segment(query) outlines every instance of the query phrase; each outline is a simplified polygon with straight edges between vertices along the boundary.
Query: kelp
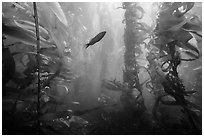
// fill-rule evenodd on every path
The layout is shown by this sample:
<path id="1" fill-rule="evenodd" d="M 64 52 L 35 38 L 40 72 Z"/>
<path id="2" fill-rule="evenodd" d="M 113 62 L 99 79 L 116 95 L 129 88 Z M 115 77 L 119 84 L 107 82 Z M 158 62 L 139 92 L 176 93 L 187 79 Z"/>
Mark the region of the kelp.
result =
<path id="1" fill-rule="evenodd" d="M 108 133 L 112 132 L 116 129 L 115 133 L 131 133 L 148 133 L 136 129 L 140 128 L 150 130 L 150 134 L 154 132 L 154 128 L 160 131 L 166 128 L 168 124 L 162 123 L 160 107 L 180 107 L 183 115 L 178 122 L 188 130 L 200 129 L 200 119 L 201 107 L 186 99 L 191 97 L 198 92 L 196 89 L 190 90 L 186 90 L 182 80 L 179 77 L 178 68 L 183 61 L 191 61 L 199 59 L 201 54 L 196 44 L 190 42 L 196 35 L 202 37 L 201 33 L 202 26 L 198 16 L 187 14 L 194 6 L 194 2 L 163 3 L 161 6 L 155 30 L 143 22 L 140 22 L 145 13 L 144 9 L 138 3 L 130 2 L 124 2 L 122 6 L 125 13 L 123 22 L 125 26 L 124 37 L 125 50 L 124 59 L 123 82 L 115 80 L 103 80 L 101 86 L 113 91 L 121 93 L 120 101 L 125 107 L 124 111 L 105 115 L 105 113 L 101 113 L 101 119 L 90 133 Z M 80 108 L 81 102 L 73 101 L 70 102 L 66 100 L 71 91 L 71 85 L 76 76 L 71 69 L 72 55 L 71 44 L 70 39 L 76 42 L 79 39 L 72 34 L 81 35 L 87 30 L 77 16 L 68 12 L 65 14 L 70 17 L 68 21 L 60 3 L 37 3 L 37 10 L 39 14 L 39 35 L 41 48 L 38 50 L 40 58 L 40 68 L 38 69 L 37 61 L 35 27 L 32 3 L 3 3 L 3 42 L 10 39 L 15 42 L 9 45 L 2 46 L 15 52 L 7 54 L 4 49 L 2 54 L 9 55 L 14 60 L 19 71 L 20 65 L 25 69 L 20 72 L 16 72 L 12 79 L 17 89 L 6 87 L 6 90 L 12 90 L 10 100 L 3 98 L 3 103 L 10 101 L 12 105 L 11 110 L 9 106 L 9 116 L 14 116 L 16 118 L 22 118 L 16 124 L 21 123 L 17 129 L 24 131 L 28 128 L 35 129 L 37 119 L 41 120 L 40 127 L 40 131 L 36 134 L 81 134 L 86 134 L 82 130 L 91 123 L 82 116 L 98 110 L 106 111 L 105 107 L 109 106 L 106 100 L 113 100 L 107 96 L 99 98 L 103 106 L 82 110 L 72 110 L 69 106 L 70 104 Z M 156 124 L 152 122 L 149 128 L 145 113 L 145 108 L 143 96 L 143 86 L 153 94 L 155 98 L 152 114 L 156 120 Z M 40 117 L 36 117 L 37 81 L 37 75 L 40 75 Z M 139 73 L 144 69 L 150 77 L 140 83 Z M 150 63 L 145 67 L 138 64 L 139 60 L 146 60 Z M 140 56 L 143 53 L 142 46 L 147 50 L 147 57 L 141 59 Z M 72 28 L 71 24 L 75 24 L 79 33 L 73 30 L 73 34 L 69 33 Z M 58 90 L 66 92 L 61 96 L 57 95 Z M 11 117 L 9 117 L 12 121 L 16 121 Z M 17 92 L 16 97 L 12 94 Z M 172 99 L 166 98 L 168 95 Z M 99 126 L 104 126 L 101 130 Z M 182 132 L 186 134 L 191 132 Z M 151 42 L 147 43 L 148 39 Z M 107 128 L 107 131 L 102 129 Z M 187 56 L 185 59 L 183 55 Z M 78 23 L 73 22 L 74 20 Z"/>
<path id="2" fill-rule="evenodd" d="M 186 91 L 184 86 L 178 75 L 177 68 L 182 61 L 191 61 L 195 60 L 199 58 L 200 51 L 198 49 L 197 45 L 193 45 L 189 42 L 193 37 L 193 35 L 187 31 L 187 27 L 189 30 L 194 28 L 194 31 L 199 30 L 195 28 L 201 28 L 201 26 L 196 20 L 193 24 L 193 17 L 186 17 L 185 15 L 194 5 L 194 3 L 176 3 L 176 2 L 169 5 L 164 5 L 167 3 L 162 4 L 163 9 L 160 9 L 157 19 L 157 26 L 154 31 L 154 39 L 156 40 L 153 45 L 154 45 L 159 49 L 165 51 L 167 55 L 159 57 L 164 60 L 160 65 L 153 61 L 154 60 L 149 60 L 150 63 L 157 65 L 159 65 L 156 73 L 159 74 L 159 81 L 163 87 L 163 92 L 168 95 L 169 95 L 175 99 L 175 101 L 164 101 L 161 99 L 165 96 L 159 96 L 156 101 L 153 109 L 153 113 L 155 118 L 159 118 L 156 116 L 157 110 L 158 105 L 159 107 L 159 102 L 166 105 L 177 105 L 182 107 L 185 112 L 192 127 L 192 130 L 196 130 L 200 127 L 194 122 L 197 122 L 193 119 L 198 119 L 198 116 L 193 112 L 192 108 L 196 109 L 200 111 L 199 107 L 192 103 L 187 100 L 184 96 L 190 96 L 197 91 Z M 183 53 L 188 55 L 192 58 L 188 59 L 183 59 L 181 55 Z M 156 75 L 152 75 L 155 72 L 151 71 L 151 77 L 152 81 Z M 177 51 L 176 48 L 177 46 L 181 48 L 181 51 Z M 184 7 L 183 11 L 180 10 L 180 7 Z M 163 58 L 166 56 L 170 56 L 170 58 Z M 159 44 L 161 46 L 156 46 Z M 156 39 L 160 39 L 159 41 Z M 192 26 L 197 26 L 195 27 Z"/>
<path id="3" fill-rule="evenodd" d="M 12 80 L 18 86 L 19 96 L 16 97 L 14 101 L 12 114 L 19 111 L 17 107 L 17 103 L 23 96 L 26 99 L 25 93 L 26 94 L 32 93 L 27 91 L 34 91 L 34 94 L 31 100 L 27 103 L 34 106 L 33 110 L 27 110 L 27 107 L 21 110 L 23 116 L 25 111 L 31 115 L 29 116 L 38 115 L 33 111 L 37 111 L 39 116 L 41 116 L 47 113 L 40 113 L 41 107 L 39 105 L 47 102 L 47 99 L 43 94 L 46 88 L 51 86 L 51 82 L 60 76 L 60 74 L 65 77 L 61 80 L 67 80 L 68 77 L 71 81 L 74 77 L 70 68 L 66 58 L 64 59 L 62 58 L 64 53 L 67 53 L 66 49 L 68 45 L 64 45 L 61 43 L 67 43 L 64 38 L 66 37 L 67 33 L 60 39 L 56 38 L 56 34 L 50 34 L 52 33 L 56 33 L 58 30 L 53 27 L 50 21 L 49 14 L 52 13 L 51 19 L 55 18 L 60 20 L 60 22 L 64 24 L 63 29 L 67 26 L 67 21 L 59 3 L 36 3 L 37 8 L 35 10 L 39 16 L 34 15 L 35 19 L 39 19 L 39 23 L 35 23 L 33 17 L 34 11 L 32 3 L 14 3 L 15 10 L 10 3 L 4 4 L 2 28 L 2 32 L 4 36 L 3 42 L 8 38 L 12 40 L 15 39 L 15 43 L 11 45 L 6 45 L 7 47 L 12 49 L 11 57 L 16 57 L 15 62 L 18 66 L 23 65 L 25 69 L 20 72 L 14 72 L 16 73 Z M 8 14 L 14 10 L 18 13 L 14 16 L 5 16 Z M 44 7 L 49 7 L 49 13 L 46 12 L 42 14 L 42 8 L 46 8 Z M 56 86 L 63 86 L 68 93 L 69 87 L 65 84 L 66 85 L 61 84 Z M 51 98 L 55 100 L 55 104 L 61 102 L 61 100 L 56 100 L 55 98 Z M 36 38 L 40 45 L 40 49 L 36 43 Z M 40 128 L 39 121 L 37 125 L 33 125 Z M 36 48 L 32 48 L 26 45 L 31 45 Z M 38 98 L 38 103 L 38 107 L 36 106 L 37 98 Z M 24 76 L 23 78 L 19 77 L 19 74 Z M 38 97 L 37 96 L 37 87 L 39 87 L 38 92 Z M 37 75 L 40 81 L 39 83 L 37 80 Z M 55 97 L 54 95 L 50 94 L 50 97 Z M 70 55 L 68 60 L 72 60 Z M 44 21 L 49 24 L 44 24 L 43 20 Z M 35 33 L 39 33 L 37 37 Z M 8 86 L 3 90 L 7 90 Z M 24 14 L 19 14 L 21 11 Z M 36 86 L 37 82 L 40 85 Z M 9 53 L 3 52 L 7 55 Z M 25 55 L 27 58 L 23 59 Z M 39 55 L 38 59 L 36 57 Z M 45 97 L 44 99 L 41 98 Z M 5 9 L 8 8 L 8 10 Z M 15 117 L 18 118 L 18 116 Z M 38 130 L 39 135 L 39 129 Z"/>

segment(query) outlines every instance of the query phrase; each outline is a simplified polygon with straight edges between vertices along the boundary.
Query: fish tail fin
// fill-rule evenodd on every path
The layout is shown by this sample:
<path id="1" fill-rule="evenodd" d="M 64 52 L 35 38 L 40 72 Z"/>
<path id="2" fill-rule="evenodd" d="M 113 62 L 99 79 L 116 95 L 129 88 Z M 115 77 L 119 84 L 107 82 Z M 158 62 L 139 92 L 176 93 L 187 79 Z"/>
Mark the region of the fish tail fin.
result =
<path id="1" fill-rule="evenodd" d="M 89 44 L 85 44 L 84 47 L 87 48 L 89 47 Z"/>

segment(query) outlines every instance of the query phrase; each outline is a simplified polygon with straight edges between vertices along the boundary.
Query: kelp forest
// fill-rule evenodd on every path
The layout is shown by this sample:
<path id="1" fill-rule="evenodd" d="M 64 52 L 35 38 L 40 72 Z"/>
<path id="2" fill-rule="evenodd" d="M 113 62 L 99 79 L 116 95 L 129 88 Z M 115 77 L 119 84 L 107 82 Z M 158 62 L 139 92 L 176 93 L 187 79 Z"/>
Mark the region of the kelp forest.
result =
<path id="1" fill-rule="evenodd" d="M 2 2 L 2 131 L 2 135 L 202 135 L 202 2 L 197 2 Z"/>

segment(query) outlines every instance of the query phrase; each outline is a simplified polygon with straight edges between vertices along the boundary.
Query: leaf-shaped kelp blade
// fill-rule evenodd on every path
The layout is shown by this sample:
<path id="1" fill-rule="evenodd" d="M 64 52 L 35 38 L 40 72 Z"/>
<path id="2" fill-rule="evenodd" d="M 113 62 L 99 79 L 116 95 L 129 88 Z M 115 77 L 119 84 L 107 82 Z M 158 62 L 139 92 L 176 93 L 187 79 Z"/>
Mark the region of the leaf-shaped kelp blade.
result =
<path id="1" fill-rule="evenodd" d="M 59 121 L 66 125 L 68 127 L 70 127 L 70 121 L 68 120 L 63 119 L 65 118 L 59 118 Z"/>
<path id="2" fill-rule="evenodd" d="M 177 31 L 183 27 L 183 26 L 191 19 L 187 18 L 185 19 L 181 22 L 175 25 L 168 29 L 168 31 Z"/>
<path id="3" fill-rule="evenodd" d="M 49 7 L 52 12 L 53 10 L 53 12 L 62 23 L 66 26 L 67 26 L 68 22 L 67 24 L 66 16 L 65 16 L 63 11 L 59 3 L 57 2 L 47 2 L 47 6 Z"/>
<path id="4" fill-rule="evenodd" d="M 194 59 L 188 59 L 190 60 L 194 60 L 199 58 L 199 54 L 197 55 L 190 51 L 183 51 L 185 54 L 193 58 Z"/>
<path id="5" fill-rule="evenodd" d="M 19 54 L 28 54 L 37 56 L 37 53 L 33 52 L 20 51 L 18 52 L 13 52 L 12 54 L 13 56 Z M 47 60 L 49 60 L 51 57 L 41 54 L 39 54 L 41 58 L 42 56 L 42 59 Z"/>
<path id="6" fill-rule="evenodd" d="M 163 11 L 165 12 L 161 12 L 159 15 L 158 22 L 158 28 L 159 30 L 157 31 L 167 30 L 172 27 L 180 23 L 185 19 L 183 18 L 178 18 L 174 16 L 170 13 L 168 11 Z"/>
<path id="7" fill-rule="evenodd" d="M 3 24 L 2 27 L 2 33 L 9 36 L 19 40 L 19 41 L 29 45 L 31 45 L 35 46 L 36 44 L 36 37 L 34 33 L 30 31 L 28 31 L 22 28 L 14 26 L 7 26 Z M 40 46 L 43 47 L 50 47 L 54 45 L 54 44 L 44 41 L 41 40 Z"/>
<path id="8" fill-rule="evenodd" d="M 196 46 L 198 45 L 195 45 L 195 46 L 190 43 L 186 43 L 185 46 L 189 49 L 197 53 L 198 55 L 199 53 L 199 51 L 197 47 Z"/>
<path id="9" fill-rule="evenodd" d="M 34 44 L 34 45 L 36 44 L 36 40 L 32 33 L 30 33 L 30 32 L 18 27 L 11 26 L 7 26 L 3 24 L 2 30 L 3 32 L 3 34 L 5 34 L 20 40 L 26 43 L 30 44 Z"/>
<path id="10" fill-rule="evenodd" d="M 199 32 L 200 34 L 202 30 L 202 22 L 200 18 L 198 16 L 194 15 L 191 17 L 190 16 L 190 20 L 182 27 L 183 29 L 196 34 L 198 35 L 202 35 L 197 33 Z"/>
<path id="11" fill-rule="evenodd" d="M 187 7 L 185 12 L 184 13 L 184 14 L 194 7 L 194 4 L 196 3 L 192 2 L 186 2 Z"/>
<path id="12" fill-rule="evenodd" d="M 197 33 L 199 32 L 193 31 L 188 31 L 200 37 L 201 38 L 202 38 L 202 34 Z M 197 41 L 201 41 L 197 38 L 196 39 Z"/>
<path id="13" fill-rule="evenodd" d="M 196 93 L 198 91 L 193 91 L 195 90 L 191 91 L 188 91 L 182 92 L 182 94 L 187 95 Z"/>
<path id="14" fill-rule="evenodd" d="M 174 36 L 171 36 L 171 34 L 170 32 L 168 36 L 171 37 L 169 38 L 173 37 L 174 39 L 179 41 L 183 43 L 187 43 L 189 40 L 193 38 L 193 36 L 187 31 L 181 29 L 177 31 L 172 34 Z"/>
<path id="15" fill-rule="evenodd" d="M 202 70 L 202 64 L 201 66 L 194 68 L 193 71 Z"/>
<path id="16" fill-rule="evenodd" d="M 68 121 L 71 122 L 78 124 L 85 125 L 83 124 L 88 124 L 89 122 L 81 117 L 77 116 L 72 116 L 70 120 Z"/>
<path id="17" fill-rule="evenodd" d="M 71 104 L 76 105 L 80 105 L 80 103 L 76 101 L 72 101 L 74 102 L 71 102 Z"/>
<path id="18" fill-rule="evenodd" d="M 183 26 L 182 28 L 186 30 L 195 31 L 201 31 L 202 29 L 201 25 L 203 24 L 199 25 L 188 22 L 184 25 Z"/>
<path id="19" fill-rule="evenodd" d="M 12 2 L 13 5 L 18 8 L 24 10 L 25 8 L 20 5 L 20 4 L 16 2 Z"/>
<path id="20" fill-rule="evenodd" d="M 202 111 L 202 107 L 199 106 L 195 104 L 190 101 L 186 100 L 186 103 L 192 107 L 200 111 Z"/>
<path id="21" fill-rule="evenodd" d="M 193 45 L 187 42 L 187 43 L 176 42 L 178 43 L 176 45 L 181 48 L 188 50 L 191 50 L 197 53 L 198 54 L 199 54 L 199 50 L 197 49 L 198 48 Z"/>
<path id="22" fill-rule="evenodd" d="M 35 32 L 35 24 L 32 22 L 24 20 L 14 20 L 15 24 L 19 27 L 20 27 L 24 29 L 31 30 Z M 49 39 L 49 35 L 47 30 L 40 26 L 39 27 L 39 31 L 41 36 L 46 39 Z"/>
<path id="23" fill-rule="evenodd" d="M 34 20 L 34 17 L 33 19 L 32 14 L 27 11 L 27 9 L 23 9 L 14 7 L 12 3 L 10 2 L 3 2 L 2 4 L 2 8 L 3 16 L 7 18 L 19 18 L 23 20 Z M 23 8 L 25 8 L 24 6 Z"/>

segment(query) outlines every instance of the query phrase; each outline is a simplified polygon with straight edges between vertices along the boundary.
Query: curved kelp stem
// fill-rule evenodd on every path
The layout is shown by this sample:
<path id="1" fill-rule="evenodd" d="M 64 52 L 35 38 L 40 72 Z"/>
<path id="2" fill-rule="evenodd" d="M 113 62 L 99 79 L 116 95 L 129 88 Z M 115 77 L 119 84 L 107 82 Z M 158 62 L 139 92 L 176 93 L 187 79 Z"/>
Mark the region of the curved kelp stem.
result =
<path id="1" fill-rule="evenodd" d="M 37 42 L 36 40 L 37 48 L 37 58 L 38 74 L 38 89 L 37 104 L 37 112 L 38 118 L 40 117 L 40 93 L 41 89 L 40 84 L 40 52 L 39 54 L 40 48 L 40 42 L 39 31 L 39 27 L 38 18 L 37 9 L 36 2 L 33 2 L 34 14 L 35 24 L 36 30 L 36 34 Z M 39 128 L 38 132 L 39 134 L 40 128 L 40 124 L 39 118 L 38 120 L 37 122 L 38 126 L 38 130 Z"/>

